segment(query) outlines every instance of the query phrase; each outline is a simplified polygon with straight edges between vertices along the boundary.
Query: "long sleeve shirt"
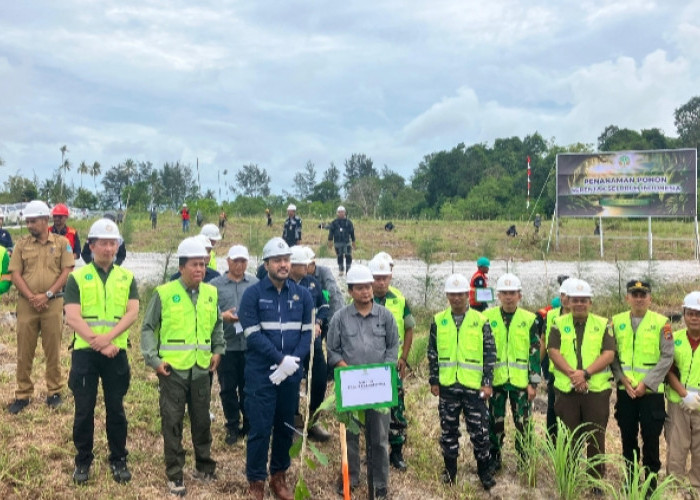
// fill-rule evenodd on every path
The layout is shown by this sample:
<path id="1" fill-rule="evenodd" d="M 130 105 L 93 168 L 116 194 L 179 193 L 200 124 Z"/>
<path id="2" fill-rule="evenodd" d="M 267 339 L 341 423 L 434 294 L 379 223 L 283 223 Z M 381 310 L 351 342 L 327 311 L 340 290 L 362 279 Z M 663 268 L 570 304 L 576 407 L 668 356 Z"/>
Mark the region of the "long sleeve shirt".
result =
<path id="1" fill-rule="evenodd" d="M 540 373 L 541 369 L 540 350 L 540 335 L 543 321 L 540 315 L 536 313 L 536 317 L 530 329 L 529 335 L 530 339 L 529 356 L 529 383 L 535 386 L 541 381 Z M 514 313 L 507 313 L 500 307 L 501 316 L 505 326 L 509 330 Z M 507 382 L 504 387 L 507 390 L 521 390 Z"/>
<path id="2" fill-rule="evenodd" d="M 329 294 L 329 313 L 328 317 L 331 318 L 334 314 L 345 306 L 344 297 L 329 267 L 316 264 L 314 275 L 321 285 L 323 290 L 327 290 Z"/>
<path id="3" fill-rule="evenodd" d="M 246 272 L 239 282 L 230 278 L 229 274 L 227 273 L 212 280 L 210 284 L 216 287 L 218 291 L 218 305 L 220 311 L 227 311 L 235 309 L 234 314 L 239 315 L 238 309 L 245 290 L 259 281 L 256 277 Z M 240 320 L 232 323 L 223 321 L 224 336 L 226 341 L 226 351 L 245 351 L 246 347 L 246 342 L 242 327 Z"/>
<path id="4" fill-rule="evenodd" d="M 336 245 L 346 245 L 351 242 L 355 243 L 355 236 L 353 223 L 349 219 L 345 218 L 341 219 L 337 217 L 329 226 L 329 230 L 328 241 L 332 241 Z"/>

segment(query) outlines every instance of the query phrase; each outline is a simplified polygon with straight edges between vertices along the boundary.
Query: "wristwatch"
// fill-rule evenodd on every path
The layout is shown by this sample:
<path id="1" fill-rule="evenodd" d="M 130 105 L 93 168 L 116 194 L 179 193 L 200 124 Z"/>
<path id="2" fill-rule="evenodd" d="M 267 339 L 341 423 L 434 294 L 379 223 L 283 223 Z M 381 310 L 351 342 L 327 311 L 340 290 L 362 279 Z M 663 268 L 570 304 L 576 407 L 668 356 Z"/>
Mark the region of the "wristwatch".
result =
<path id="1" fill-rule="evenodd" d="M 591 376 L 587 370 L 585 368 L 583 371 L 585 380 L 590 380 Z"/>
<path id="2" fill-rule="evenodd" d="M 54 298 L 54 295 L 52 291 L 51 290 L 47 290 L 49 291 L 46 291 L 46 295 L 48 299 L 50 299 Z"/>

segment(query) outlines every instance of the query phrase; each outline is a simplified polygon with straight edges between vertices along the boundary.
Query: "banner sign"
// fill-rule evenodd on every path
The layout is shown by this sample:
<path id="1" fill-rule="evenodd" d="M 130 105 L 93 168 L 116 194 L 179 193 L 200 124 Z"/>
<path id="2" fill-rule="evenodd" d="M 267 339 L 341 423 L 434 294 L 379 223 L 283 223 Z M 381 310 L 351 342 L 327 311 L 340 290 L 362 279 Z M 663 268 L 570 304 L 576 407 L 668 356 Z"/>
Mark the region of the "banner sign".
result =
<path id="1" fill-rule="evenodd" d="M 557 212 L 560 217 L 692 217 L 696 215 L 697 199 L 697 149 L 586 153 L 557 154 Z"/>
<path id="2" fill-rule="evenodd" d="M 334 378 L 335 376 L 336 407 L 338 411 L 347 411 L 377 408 L 386 408 L 398 405 L 397 373 L 395 364 L 391 363 L 381 364 L 356 365 L 335 369 Z"/>

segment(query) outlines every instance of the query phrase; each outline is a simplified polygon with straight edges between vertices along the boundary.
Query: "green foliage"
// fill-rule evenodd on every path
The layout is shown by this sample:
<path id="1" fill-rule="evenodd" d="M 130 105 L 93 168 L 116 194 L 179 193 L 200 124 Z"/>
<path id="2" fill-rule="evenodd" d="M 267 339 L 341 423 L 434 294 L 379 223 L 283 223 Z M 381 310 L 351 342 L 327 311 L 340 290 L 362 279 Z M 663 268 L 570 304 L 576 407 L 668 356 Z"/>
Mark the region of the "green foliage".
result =
<path id="1" fill-rule="evenodd" d="M 73 205 L 78 208 L 96 209 L 99 201 L 97 196 L 87 189 L 80 187 L 82 188 L 78 188 L 77 193 L 73 201 Z"/>
<path id="2" fill-rule="evenodd" d="M 429 337 L 426 335 L 417 336 L 415 333 L 417 329 L 414 329 L 414 337 L 408 357 L 408 363 L 414 373 L 419 371 L 427 359 L 427 350 Z"/>
<path id="3" fill-rule="evenodd" d="M 668 476 L 658 483 L 655 489 L 652 486 L 652 481 L 658 481 L 658 475 L 652 472 L 644 473 L 644 469 L 639 464 L 635 453 L 635 460 L 630 469 L 629 477 L 626 473 L 626 464 L 621 464 L 620 472 L 623 477 L 627 477 L 627 481 L 620 488 L 620 485 L 608 483 L 605 488 L 608 498 L 615 500 L 660 500 L 671 498 L 674 490 L 681 486 L 674 476 Z"/>
<path id="4" fill-rule="evenodd" d="M 251 163 L 243 166 L 235 175 L 235 184 L 230 188 L 233 192 L 247 197 L 260 198 L 266 197 L 270 195 L 270 189 L 269 185 L 271 180 L 266 170 L 260 167 L 256 164 Z"/>
<path id="5" fill-rule="evenodd" d="M 36 182 L 17 174 L 8 178 L 4 185 L 5 190 L 3 194 L 3 201 L 6 202 L 11 203 L 34 200 L 38 198 L 38 190 Z"/>

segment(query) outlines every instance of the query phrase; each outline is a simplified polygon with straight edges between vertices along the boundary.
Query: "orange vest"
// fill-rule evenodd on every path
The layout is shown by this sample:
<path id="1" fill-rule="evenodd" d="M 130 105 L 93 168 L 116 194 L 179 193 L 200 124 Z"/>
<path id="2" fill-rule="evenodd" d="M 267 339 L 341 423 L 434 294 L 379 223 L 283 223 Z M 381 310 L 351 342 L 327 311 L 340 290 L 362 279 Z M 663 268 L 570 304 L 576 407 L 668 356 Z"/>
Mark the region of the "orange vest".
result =
<path id="1" fill-rule="evenodd" d="M 488 280 L 487 276 L 479 270 L 477 270 L 472 277 L 470 281 L 469 302 L 471 306 L 478 306 L 482 303 L 476 301 L 476 292 L 474 282 L 480 277 L 484 279 L 484 283 L 487 284 Z"/>

